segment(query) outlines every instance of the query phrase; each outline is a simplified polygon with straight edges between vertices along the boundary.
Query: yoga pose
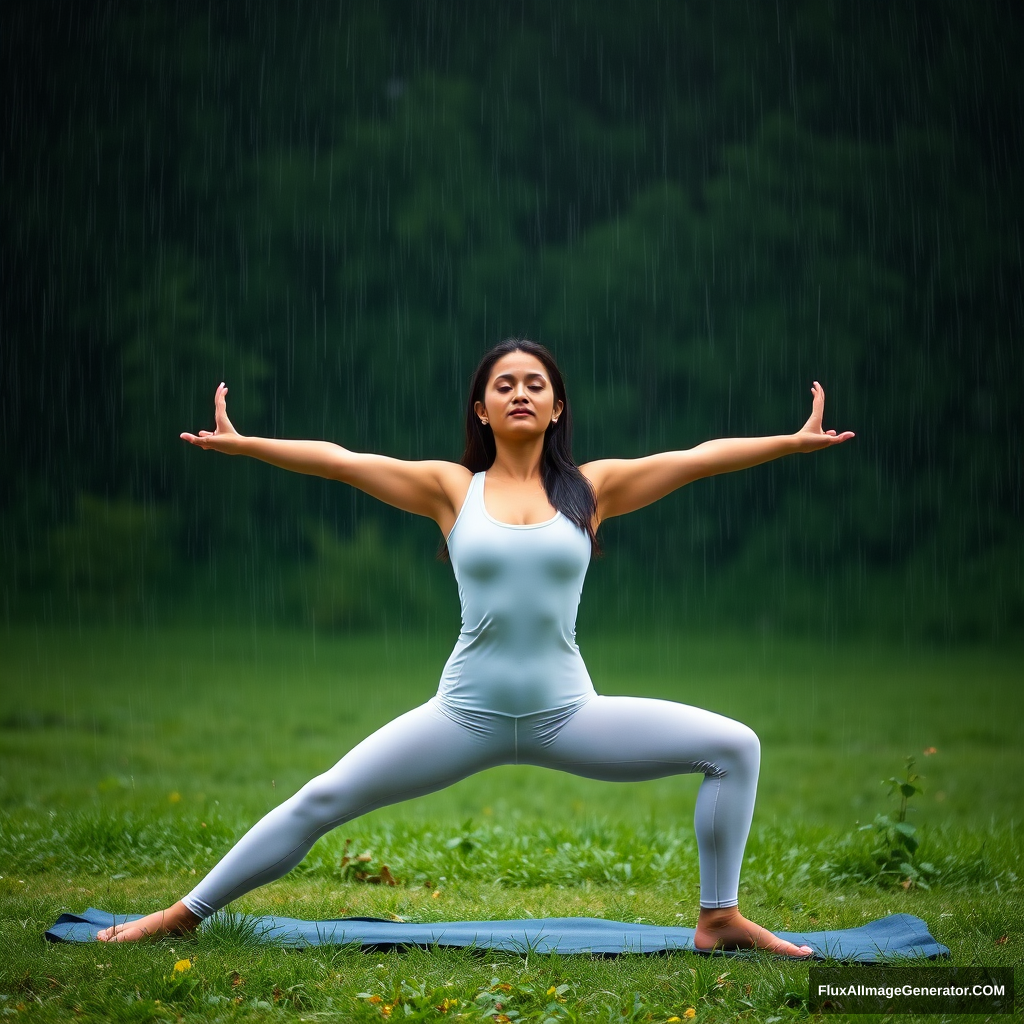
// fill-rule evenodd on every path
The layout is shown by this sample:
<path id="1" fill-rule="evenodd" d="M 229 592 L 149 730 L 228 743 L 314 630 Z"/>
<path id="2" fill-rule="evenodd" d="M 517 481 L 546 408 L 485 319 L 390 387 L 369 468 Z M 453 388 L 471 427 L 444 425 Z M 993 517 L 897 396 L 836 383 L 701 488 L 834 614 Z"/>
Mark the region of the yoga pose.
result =
<path id="1" fill-rule="evenodd" d="M 438 461 L 411 462 L 356 452 L 322 441 L 264 439 L 239 435 L 227 417 L 225 384 L 215 395 L 216 430 L 180 436 L 200 448 L 254 457 L 282 468 L 346 482 L 396 507 L 435 519 L 442 532 L 459 587 L 463 626 L 434 698 L 382 727 L 253 826 L 193 890 L 169 909 L 99 932 L 102 941 L 126 941 L 190 929 L 234 899 L 296 867 L 320 836 L 368 811 L 448 786 L 473 773 L 500 764 L 538 764 L 598 780 L 635 781 L 688 773 L 703 773 L 694 812 L 700 871 L 700 908 L 694 944 L 699 948 L 759 948 L 793 958 L 810 955 L 810 946 L 797 947 L 741 916 L 738 907 L 739 873 L 755 801 L 760 755 L 759 739 L 749 727 L 707 710 L 665 700 L 596 694 L 574 638 L 581 589 L 601 521 L 648 505 L 691 481 L 834 445 L 855 435 L 822 430 L 824 390 L 814 382 L 811 417 L 792 435 L 711 440 L 689 450 L 574 465 L 571 456 L 571 417 L 562 377 L 549 351 L 534 342 L 511 338 L 487 352 L 474 375 L 467 411 L 467 445 L 461 464 Z"/>

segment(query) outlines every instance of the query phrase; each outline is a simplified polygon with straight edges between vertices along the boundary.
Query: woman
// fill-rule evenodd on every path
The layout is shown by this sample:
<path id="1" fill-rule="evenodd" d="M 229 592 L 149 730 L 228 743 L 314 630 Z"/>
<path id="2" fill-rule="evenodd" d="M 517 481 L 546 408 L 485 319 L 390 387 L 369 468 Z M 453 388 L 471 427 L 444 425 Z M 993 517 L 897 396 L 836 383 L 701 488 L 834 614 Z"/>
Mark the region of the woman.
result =
<path id="1" fill-rule="evenodd" d="M 739 872 L 754 806 L 760 751 L 758 738 L 748 727 L 717 714 L 671 701 L 596 694 L 575 642 L 575 623 L 581 588 L 601 521 L 648 505 L 692 480 L 758 465 L 786 454 L 827 448 L 855 435 L 822 430 L 824 391 L 814 382 L 812 413 L 800 432 L 784 436 L 712 440 L 690 450 L 574 465 L 571 459 L 571 418 L 562 378 L 550 352 L 534 342 L 510 338 L 484 356 L 473 379 L 467 415 L 467 444 L 461 465 L 440 461 L 410 462 L 350 451 L 328 442 L 241 437 L 226 416 L 226 387 L 222 382 L 215 395 L 216 430 L 180 436 L 200 448 L 250 456 L 289 470 L 347 482 L 396 507 L 434 519 L 442 531 L 459 585 L 463 627 L 434 698 L 381 728 L 256 824 L 187 896 L 164 911 L 99 932 L 104 942 L 186 931 L 245 892 L 288 873 L 324 833 L 372 809 L 440 789 L 482 769 L 509 762 L 545 765 L 597 780 L 634 781 L 695 772 L 703 773 L 695 810 L 701 882 L 697 948 L 758 948 L 794 958 L 811 954 L 741 916 L 738 907 Z"/>

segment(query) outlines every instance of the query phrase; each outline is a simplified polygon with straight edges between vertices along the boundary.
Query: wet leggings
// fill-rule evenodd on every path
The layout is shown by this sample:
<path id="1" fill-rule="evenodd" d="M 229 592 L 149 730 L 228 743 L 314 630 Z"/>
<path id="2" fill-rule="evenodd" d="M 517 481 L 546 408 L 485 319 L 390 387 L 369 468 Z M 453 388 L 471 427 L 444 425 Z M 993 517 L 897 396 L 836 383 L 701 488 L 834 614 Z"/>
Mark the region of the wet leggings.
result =
<path id="1" fill-rule="evenodd" d="M 311 781 L 254 825 L 182 902 L 198 917 L 207 917 L 244 893 L 284 875 L 301 861 L 316 841 L 330 830 L 376 808 L 439 790 L 479 771 L 502 764 L 529 764 L 554 768 L 591 779 L 620 782 L 650 780 L 676 774 L 703 773 L 694 815 L 699 857 L 701 908 L 736 906 L 741 862 L 753 812 L 760 757 L 759 739 L 750 728 L 727 717 L 684 704 L 651 698 L 594 695 L 568 708 L 517 717 L 467 710 L 436 697 L 390 722 L 357 745 L 333 767 Z"/>

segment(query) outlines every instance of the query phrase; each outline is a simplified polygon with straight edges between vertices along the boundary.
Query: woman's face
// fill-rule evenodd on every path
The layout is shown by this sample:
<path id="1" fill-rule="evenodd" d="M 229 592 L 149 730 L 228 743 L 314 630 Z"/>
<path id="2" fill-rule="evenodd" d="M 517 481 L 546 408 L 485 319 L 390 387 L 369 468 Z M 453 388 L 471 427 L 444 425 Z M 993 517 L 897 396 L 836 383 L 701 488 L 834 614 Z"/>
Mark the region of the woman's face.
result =
<path id="1" fill-rule="evenodd" d="M 550 423 L 559 417 L 563 409 L 563 402 L 556 398 L 553 386 L 545 366 L 536 356 L 516 350 L 498 359 L 492 368 L 483 399 L 473 405 L 478 418 L 490 425 L 495 436 L 511 439 L 543 435 Z"/>

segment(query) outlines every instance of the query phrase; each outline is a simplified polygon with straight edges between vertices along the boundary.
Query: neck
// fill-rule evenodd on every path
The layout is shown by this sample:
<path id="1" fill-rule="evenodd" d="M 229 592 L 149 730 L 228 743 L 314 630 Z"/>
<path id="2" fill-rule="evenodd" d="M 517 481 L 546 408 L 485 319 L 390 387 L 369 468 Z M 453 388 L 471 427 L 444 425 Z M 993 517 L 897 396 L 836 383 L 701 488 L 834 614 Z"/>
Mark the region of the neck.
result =
<path id="1" fill-rule="evenodd" d="M 490 475 L 519 482 L 531 482 L 541 479 L 541 462 L 543 451 L 543 437 L 514 445 L 496 441 L 496 458 L 488 471 Z"/>

